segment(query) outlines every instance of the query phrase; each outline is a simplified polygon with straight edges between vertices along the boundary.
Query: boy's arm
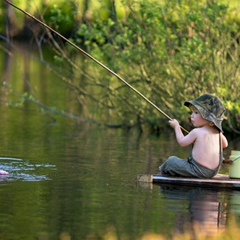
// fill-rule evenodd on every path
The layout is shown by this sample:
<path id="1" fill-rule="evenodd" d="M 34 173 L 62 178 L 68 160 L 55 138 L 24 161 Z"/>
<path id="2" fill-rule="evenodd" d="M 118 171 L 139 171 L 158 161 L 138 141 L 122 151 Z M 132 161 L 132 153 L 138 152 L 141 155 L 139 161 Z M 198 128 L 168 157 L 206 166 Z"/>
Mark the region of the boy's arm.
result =
<path id="1" fill-rule="evenodd" d="M 228 146 L 228 141 L 225 136 L 221 133 L 222 147 L 223 148 L 229 147 Z"/>
<path id="2" fill-rule="evenodd" d="M 178 142 L 180 146 L 185 147 L 190 145 L 193 144 L 196 139 L 196 135 L 194 130 L 192 130 L 189 134 L 188 133 L 185 137 L 182 131 L 178 121 L 174 119 L 169 121 L 171 127 L 174 128 L 177 142 Z"/>

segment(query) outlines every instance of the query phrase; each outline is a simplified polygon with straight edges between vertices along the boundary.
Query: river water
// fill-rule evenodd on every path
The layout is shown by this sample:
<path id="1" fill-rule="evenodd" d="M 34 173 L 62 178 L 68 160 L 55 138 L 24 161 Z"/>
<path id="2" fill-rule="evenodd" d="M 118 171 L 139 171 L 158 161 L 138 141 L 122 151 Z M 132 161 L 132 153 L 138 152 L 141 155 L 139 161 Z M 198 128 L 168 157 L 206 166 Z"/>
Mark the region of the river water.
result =
<path id="1" fill-rule="evenodd" d="M 169 238 L 178 232 L 182 232 L 187 228 L 196 232 L 201 225 L 201 232 L 212 234 L 228 228 L 228 223 L 233 217 L 240 218 L 240 191 L 221 191 L 214 189 L 193 188 L 140 183 L 136 182 L 136 175 L 141 174 L 150 174 L 157 173 L 159 165 L 170 155 L 187 156 L 190 149 L 182 149 L 177 145 L 173 134 L 162 134 L 155 136 L 144 134 L 140 135 L 137 130 L 109 129 L 86 123 L 77 123 L 76 121 L 54 116 L 55 120 L 47 114 L 37 111 L 28 105 L 22 108 L 10 108 L 5 105 L 7 96 L 3 87 L 1 93 L 0 168 L 8 171 L 10 175 L 0 177 L 0 239 L 22 239 L 26 240 L 39 239 L 101 239 L 112 232 L 120 239 L 136 239 L 147 233 L 157 233 Z M 22 55 L 18 52 L 13 52 L 9 61 L 15 62 L 10 69 L 3 68 L 1 75 L 15 86 L 22 84 L 17 61 Z M 231 141 L 226 154 L 239 146 L 239 140 Z M 35 77 L 39 78 L 38 74 L 43 67 L 39 61 Z M 47 98 L 55 99 L 50 90 L 45 92 Z M 54 78 L 46 69 L 45 77 Z M 3 66 L 5 52 L 1 52 L 1 59 Z M 227 167 L 223 167 L 221 173 L 228 173 Z"/>

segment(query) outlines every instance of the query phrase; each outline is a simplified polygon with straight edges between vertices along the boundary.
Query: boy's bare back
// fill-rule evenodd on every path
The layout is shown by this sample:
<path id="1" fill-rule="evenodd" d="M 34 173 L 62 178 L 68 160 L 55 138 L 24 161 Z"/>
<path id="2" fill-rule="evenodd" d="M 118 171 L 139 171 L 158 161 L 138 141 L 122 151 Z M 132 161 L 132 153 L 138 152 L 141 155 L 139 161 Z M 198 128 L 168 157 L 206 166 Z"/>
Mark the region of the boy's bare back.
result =
<path id="1" fill-rule="evenodd" d="M 207 125 L 200 128 L 194 128 L 190 134 L 194 134 L 196 137 L 193 145 L 192 154 L 193 159 L 201 165 L 210 169 L 216 169 L 219 165 L 221 160 L 220 158 L 221 154 L 220 149 L 220 139 L 219 139 L 221 136 L 221 142 L 222 148 L 226 148 L 228 144 L 226 139 L 224 135 L 215 128 Z"/>

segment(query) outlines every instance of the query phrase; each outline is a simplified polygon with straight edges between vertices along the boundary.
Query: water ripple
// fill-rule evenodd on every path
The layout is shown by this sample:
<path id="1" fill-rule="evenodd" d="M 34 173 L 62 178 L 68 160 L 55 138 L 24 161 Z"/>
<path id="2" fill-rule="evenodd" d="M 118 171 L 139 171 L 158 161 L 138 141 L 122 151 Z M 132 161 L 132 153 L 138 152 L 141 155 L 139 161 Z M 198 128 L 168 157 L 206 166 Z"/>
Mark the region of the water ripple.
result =
<path id="1" fill-rule="evenodd" d="M 24 160 L 19 158 L 5 157 L 0 157 L 0 169 L 1 169 L 8 172 L 10 174 L 6 175 L 0 175 L 0 181 L 32 181 L 30 182 L 37 181 L 44 181 L 51 180 L 46 174 L 46 173 L 49 169 L 54 170 L 56 170 L 56 166 L 51 164 L 45 163 L 47 164 L 32 164 L 27 161 Z"/>

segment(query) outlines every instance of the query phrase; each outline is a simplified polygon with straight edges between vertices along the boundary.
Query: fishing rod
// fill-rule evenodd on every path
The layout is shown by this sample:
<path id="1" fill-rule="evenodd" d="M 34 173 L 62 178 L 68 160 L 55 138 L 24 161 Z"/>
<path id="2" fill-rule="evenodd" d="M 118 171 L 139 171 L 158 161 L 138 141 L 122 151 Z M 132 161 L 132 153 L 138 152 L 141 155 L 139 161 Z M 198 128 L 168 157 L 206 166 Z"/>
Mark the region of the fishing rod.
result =
<path id="1" fill-rule="evenodd" d="M 67 42 L 72 46 L 81 52 L 96 63 L 112 74 L 140 96 L 151 105 L 167 118 L 170 120 L 172 120 L 173 119 L 158 107 L 151 101 L 147 98 L 140 92 L 131 85 L 121 77 L 98 60 L 86 52 L 81 48 L 72 42 L 55 30 L 34 16 L 22 9 L 12 3 L 8 0 L 5 0 L 8 4 L 20 11 L 29 17 L 33 19 L 54 33 Z M 180 126 L 182 130 L 188 133 L 188 131 L 182 127 Z"/>

